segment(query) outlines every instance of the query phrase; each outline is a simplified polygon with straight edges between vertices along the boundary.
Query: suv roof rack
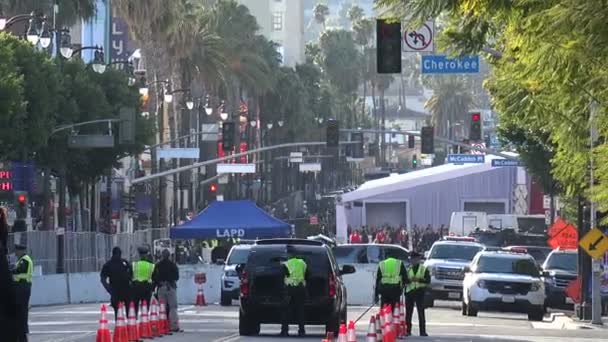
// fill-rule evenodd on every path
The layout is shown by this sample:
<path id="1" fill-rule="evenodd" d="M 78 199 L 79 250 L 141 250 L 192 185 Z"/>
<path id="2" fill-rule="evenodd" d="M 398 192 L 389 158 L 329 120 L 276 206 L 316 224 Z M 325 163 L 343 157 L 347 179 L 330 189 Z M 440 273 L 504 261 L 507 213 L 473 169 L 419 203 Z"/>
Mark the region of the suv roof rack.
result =
<path id="1" fill-rule="evenodd" d="M 257 240 L 255 244 L 258 245 L 298 245 L 319 246 L 323 246 L 324 244 L 323 242 L 315 240 L 299 239 L 279 238 L 274 239 L 265 239 Z"/>

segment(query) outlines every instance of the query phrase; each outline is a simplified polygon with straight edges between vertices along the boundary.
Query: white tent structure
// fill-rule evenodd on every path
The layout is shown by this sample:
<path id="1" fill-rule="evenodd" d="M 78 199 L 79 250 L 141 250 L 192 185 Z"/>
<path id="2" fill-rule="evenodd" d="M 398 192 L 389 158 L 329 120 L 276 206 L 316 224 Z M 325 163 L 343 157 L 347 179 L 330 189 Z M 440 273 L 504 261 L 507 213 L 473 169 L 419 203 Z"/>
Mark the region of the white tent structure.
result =
<path id="1" fill-rule="evenodd" d="M 491 160 L 505 158 L 487 155 L 484 163 L 459 165 L 447 164 L 365 182 L 356 190 L 343 195 L 336 206 L 337 232 L 339 241 L 346 237 L 346 230 L 348 226 L 356 228 L 363 225 L 378 226 L 387 223 L 393 226 L 432 225 L 436 227 L 449 224 L 449 217 L 453 211 L 484 211 L 495 214 L 504 214 L 513 212 L 513 196 L 515 187 L 519 185 L 528 189 L 527 175 L 522 167 L 492 167 Z"/>

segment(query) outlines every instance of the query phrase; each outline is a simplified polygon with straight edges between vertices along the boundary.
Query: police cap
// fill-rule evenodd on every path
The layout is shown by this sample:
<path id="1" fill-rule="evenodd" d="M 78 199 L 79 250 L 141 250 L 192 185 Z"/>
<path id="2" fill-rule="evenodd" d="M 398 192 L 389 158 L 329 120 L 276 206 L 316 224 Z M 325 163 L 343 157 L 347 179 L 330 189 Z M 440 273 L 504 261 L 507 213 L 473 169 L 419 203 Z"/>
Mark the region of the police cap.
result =
<path id="1" fill-rule="evenodd" d="M 415 259 L 423 257 L 421 256 L 423 255 L 415 251 L 410 253 L 410 259 Z"/>
<path id="2" fill-rule="evenodd" d="M 138 253 L 141 255 L 145 255 L 149 253 L 149 249 L 145 246 L 142 246 L 138 247 Z"/>
<path id="3" fill-rule="evenodd" d="M 22 244 L 15 244 L 15 249 L 18 250 L 23 251 L 27 249 L 26 245 Z"/>

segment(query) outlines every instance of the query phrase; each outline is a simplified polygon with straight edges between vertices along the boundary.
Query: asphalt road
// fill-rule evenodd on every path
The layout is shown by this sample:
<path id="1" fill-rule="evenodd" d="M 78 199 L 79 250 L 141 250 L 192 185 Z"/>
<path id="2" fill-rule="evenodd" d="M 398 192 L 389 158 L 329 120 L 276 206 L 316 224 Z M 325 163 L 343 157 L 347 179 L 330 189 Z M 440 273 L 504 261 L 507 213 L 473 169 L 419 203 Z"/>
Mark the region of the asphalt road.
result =
<path id="1" fill-rule="evenodd" d="M 438 307 L 427 310 L 427 329 L 430 336 L 425 338 L 414 336 L 407 339 L 409 341 L 452 341 L 456 342 L 473 341 L 485 342 L 528 341 L 565 341 L 572 342 L 607 341 L 608 329 L 582 329 L 565 316 L 559 314 L 545 317 L 544 322 L 529 322 L 524 314 L 480 313 L 478 317 L 462 317 L 458 305 L 449 303 L 439 303 Z M 224 342 L 247 341 L 261 342 L 287 340 L 278 336 L 280 326 L 276 325 L 263 325 L 260 337 L 238 337 L 238 310 L 236 306 L 226 308 L 214 305 L 204 307 L 184 306 L 180 307 L 180 324 L 185 331 L 176 335 L 163 337 L 162 342 L 188 342 L 193 341 Z M 94 341 L 100 313 L 100 304 L 84 304 L 79 305 L 44 307 L 33 308 L 30 314 L 30 342 L 87 342 Z M 307 327 L 308 338 L 292 338 L 304 341 L 321 341 L 324 332 L 322 327 Z M 365 341 L 369 319 L 369 313 L 357 324 L 358 340 Z M 349 319 L 355 319 L 367 308 L 352 306 L 348 312 Z M 417 324 L 415 319 L 413 334 L 418 335 Z M 290 332 L 295 333 L 297 328 L 293 325 Z"/>

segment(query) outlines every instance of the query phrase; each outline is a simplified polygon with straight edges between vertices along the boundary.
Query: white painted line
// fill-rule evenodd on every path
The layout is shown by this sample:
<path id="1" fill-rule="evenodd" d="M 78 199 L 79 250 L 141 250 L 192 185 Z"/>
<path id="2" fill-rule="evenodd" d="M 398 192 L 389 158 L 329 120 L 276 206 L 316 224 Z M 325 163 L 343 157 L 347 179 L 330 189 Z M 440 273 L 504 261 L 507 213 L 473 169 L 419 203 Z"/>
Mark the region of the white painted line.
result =
<path id="1" fill-rule="evenodd" d="M 240 337 L 241 336 L 237 333 L 235 333 L 228 336 L 222 337 L 218 339 L 213 340 L 212 342 L 229 342 L 234 341 Z"/>

